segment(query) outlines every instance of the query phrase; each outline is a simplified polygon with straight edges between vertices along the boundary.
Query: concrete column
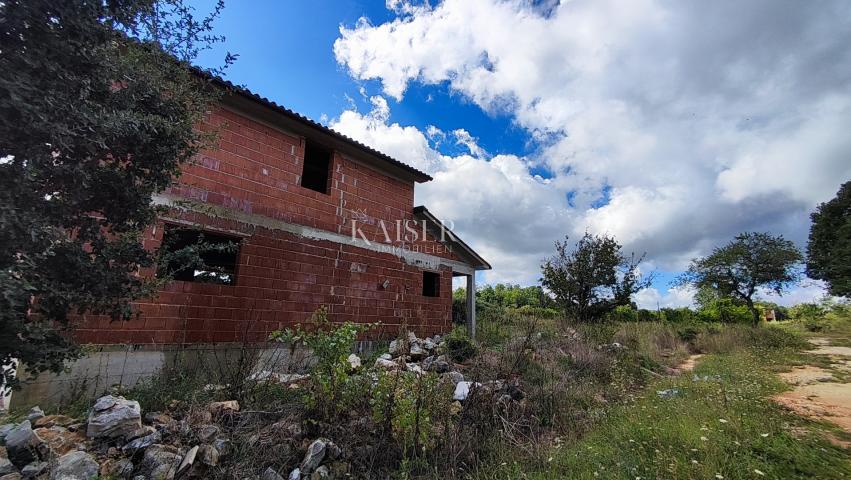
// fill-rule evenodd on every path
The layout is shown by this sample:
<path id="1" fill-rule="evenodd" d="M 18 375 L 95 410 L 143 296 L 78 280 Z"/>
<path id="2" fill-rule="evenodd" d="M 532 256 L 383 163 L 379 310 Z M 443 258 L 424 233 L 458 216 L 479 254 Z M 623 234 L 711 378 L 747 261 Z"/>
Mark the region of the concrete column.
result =
<path id="1" fill-rule="evenodd" d="M 476 298 L 475 291 L 476 293 L 475 271 L 467 276 L 466 296 L 467 318 L 467 327 L 468 333 L 471 339 L 475 339 L 476 327 Z"/>

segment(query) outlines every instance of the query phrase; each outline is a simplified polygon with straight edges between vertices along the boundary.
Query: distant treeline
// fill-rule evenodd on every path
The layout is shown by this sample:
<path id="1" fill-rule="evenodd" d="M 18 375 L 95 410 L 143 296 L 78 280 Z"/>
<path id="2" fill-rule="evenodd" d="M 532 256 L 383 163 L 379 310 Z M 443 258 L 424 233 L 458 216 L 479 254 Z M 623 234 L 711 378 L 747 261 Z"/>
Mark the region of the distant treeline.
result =
<path id="1" fill-rule="evenodd" d="M 727 323 L 748 323 L 751 319 L 751 313 L 744 303 L 728 297 L 724 297 L 710 290 L 700 290 L 695 296 L 695 305 L 691 307 L 648 309 L 638 308 L 636 304 L 619 306 L 607 316 L 610 321 L 664 321 L 674 323 L 708 322 Z M 476 290 L 477 311 L 480 317 L 486 319 L 508 310 L 551 318 L 564 316 L 554 301 L 540 286 L 523 287 L 516 284 L 484 285 Z M 814 322 L 833 317 L 842 318 L 851 317 L 851 305 L 846 302 L 836 301 L 828 298 L 818 303 L 803 303 L 790 307 L 785 307 L 771 302 L 759 301 L 755 304 L 761 312 L 764 320 L 772 311 L 774 320 L 796 320 Z M 466 292 L 464 288 L 459 288 L 454 291 L 453 313 L 456 323 L 463 323 L 466 316 Z"/>

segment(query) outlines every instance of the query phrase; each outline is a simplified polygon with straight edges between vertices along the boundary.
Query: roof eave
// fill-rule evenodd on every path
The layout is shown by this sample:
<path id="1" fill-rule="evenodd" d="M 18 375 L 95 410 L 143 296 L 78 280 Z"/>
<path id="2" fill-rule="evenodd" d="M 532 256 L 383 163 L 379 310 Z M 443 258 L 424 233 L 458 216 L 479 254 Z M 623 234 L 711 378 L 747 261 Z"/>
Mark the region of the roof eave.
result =
<path id="1" fill-rule="evenodd" d="M 449 234 L 449 238 L 448 242 L 458 246 L 468 258 L 468 264 L 475 270 L 491 270 L 492 266 L 477 253 L 468 245 L 431 213 L 426 207 L 421 205 L 414 207 L 413 211 L 415 215 L 426 219 L 434 224 L 442 227 Z"/>

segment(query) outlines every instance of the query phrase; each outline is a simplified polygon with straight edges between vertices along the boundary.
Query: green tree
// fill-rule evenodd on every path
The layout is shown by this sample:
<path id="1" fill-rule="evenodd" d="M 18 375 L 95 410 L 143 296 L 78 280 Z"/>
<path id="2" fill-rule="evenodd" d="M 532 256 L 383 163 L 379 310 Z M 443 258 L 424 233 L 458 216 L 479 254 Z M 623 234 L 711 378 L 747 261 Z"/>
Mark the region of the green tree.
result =
<path id="1" fill-rule="evenodd" d="M 564 311 L 567 316 L 578 321 L 589 321 L 600 319 L 620 305 L 629 305 L 633 294 L 649 285 L 651 278 L 641 276 L 637 268 L 641 260 L 633 255 L 628 257 L 623 254 L 621 245 L 612 237 L 592 235 L 586 232 L 571 251 L 567 236 L 563 242 L 556 241 L 556 255 L 545 261 L 542 267 L 542 285 L 551 292 L 556 302 Z"/>
<path id="2" fill-rule="evenodd" d="M 758 325 L 760 318 L 760 312 L 753 301 L 758 289 L 765 288 L 780 294 L 790 285 L 798 281 L 800 274 L 798 267 L 803 258 L 799 250 L 791 241 L 786 240 L 781 236 L 773 236 L 767 233 L 749 233 L 741 233 L 725 246 L 714 249 L 709 256 L 692 260 L 688 270 L 675 282 L 681 285 L 691 285 L 700 291 L 714 291 L 725 297 L 729 297 L 744 303 L 750 311 L 753 325 Z"/>
<path id="3" fill-rule="evenodd" d="M 216 93 L 209 77 L 186 68 L 201 50 L 222 39 L 211 34 L 211 21 L 223 8 L 220 2 L 207 18 L 197 18 L 181 0 L 64 0 L 7 0 L 0 3 L 0 292 L 0 368 L 6 388 L 14 383 L 5 372 L 17 358 L 32 371 L 57 370 L 78 351 L 67 330 L 70 313 L 108 314 L 116 319 L 132 316 L 130 301 L 153 293 L 157 280 L 139 274 L 142 269 L 155 267 L 156 256 L 142 248 L 141 232 L 157 218 L 151 196 L 167 187 L 210 136 L 195 129 Z M 225 66 L 234 58 L 228 54 Z"/>
<path id="4" fill-rule="evenodd" d="M 516 284 L 501 284 L 487 285 L 477 289 L 477 301 L 505 307 L 514 307 L 516 308 L 526 306 L 539 307 L 544 306 L 547 302 L 547 295 L 540 286 L 536 286 L 522 287 Z"/>
<path id="5" fill-rule="evenodd" d="M 809 277 L 825 281 L 828 285 L 829 293 L 836 296 L 851 297 L 851 180 L 841 186 L 835 198 L 818 206 L 815 212 L 811 214 L 812 225 L 809 236 L 806 255 L 806 272 Z"/>

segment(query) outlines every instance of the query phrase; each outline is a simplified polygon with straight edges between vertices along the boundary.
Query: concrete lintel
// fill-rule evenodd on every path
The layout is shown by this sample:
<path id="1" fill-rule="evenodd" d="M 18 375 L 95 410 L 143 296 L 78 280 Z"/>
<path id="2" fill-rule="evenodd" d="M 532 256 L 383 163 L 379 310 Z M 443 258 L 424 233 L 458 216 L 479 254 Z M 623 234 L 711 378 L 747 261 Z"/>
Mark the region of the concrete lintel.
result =
<path id="1" fill-rule="evenodd" d="M 195 201 L 174 195 L 160 194 L 153 196 L 153 204 L 171 207 L 179 210 L 192 211 L 215 217 L 274 230 L 282 231 L 310 239 L 329 241 L 339 244 L 352 246 L 376 252 L 391 254 L 401 259 L 410 265 L 425 269 L 436 269 L 442 266 L 450 267 L 454 273 L 475 274 L 475 269 L 465 263 L 428 254 L 409 250 L 391 245 L 374 242 L 369 242 L 361 238 L 353 237 L 268 217 Z M 165 216 L 165 220 L 186 223 L 186 221 Z M 206 227 L 199 223 L 198 227 Z"/>

